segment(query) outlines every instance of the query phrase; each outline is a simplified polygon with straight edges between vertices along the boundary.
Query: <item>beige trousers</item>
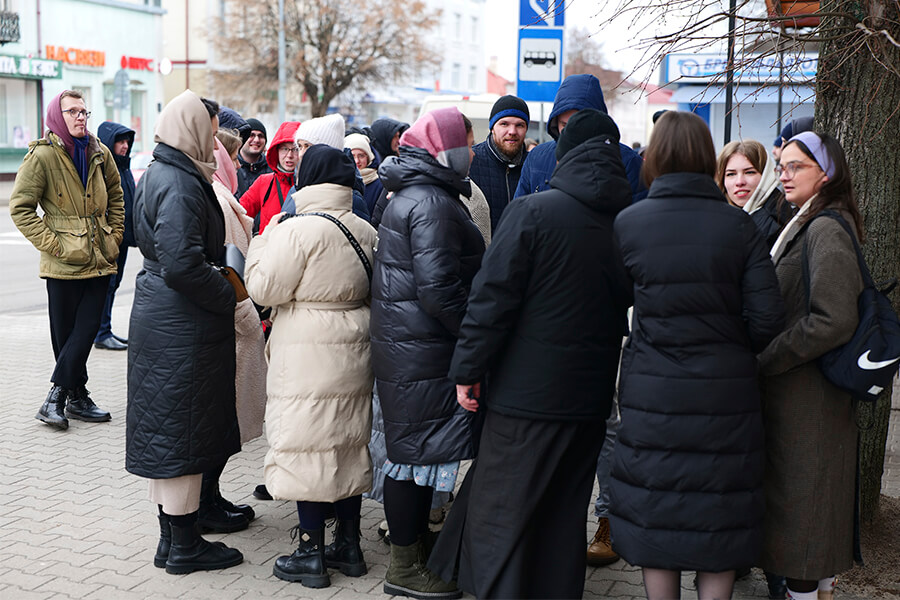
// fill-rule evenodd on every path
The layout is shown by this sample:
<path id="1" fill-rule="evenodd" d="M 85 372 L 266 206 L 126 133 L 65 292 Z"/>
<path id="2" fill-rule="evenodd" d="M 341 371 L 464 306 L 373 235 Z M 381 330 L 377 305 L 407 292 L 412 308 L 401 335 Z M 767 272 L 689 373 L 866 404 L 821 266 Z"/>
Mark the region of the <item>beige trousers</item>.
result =
<path id="1" fill-rule="evenodd" d="M 149 493 L 151 501 L 161 506 L 164 513 L 171 516 L 185 515 L 198 511 L 200 502 L 202 474 L 193 474 L 167 479 L 149 479 Z"/>

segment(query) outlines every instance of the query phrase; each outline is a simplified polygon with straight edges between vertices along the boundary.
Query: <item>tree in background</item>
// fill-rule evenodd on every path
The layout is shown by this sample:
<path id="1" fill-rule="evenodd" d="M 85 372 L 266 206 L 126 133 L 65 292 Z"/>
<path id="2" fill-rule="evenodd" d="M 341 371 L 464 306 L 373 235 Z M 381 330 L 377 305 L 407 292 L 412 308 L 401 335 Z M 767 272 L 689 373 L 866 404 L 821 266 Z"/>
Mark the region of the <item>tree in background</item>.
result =
<path id="1" fill-rule="evenodd" d="M 285 0 L 285 24 L 287 87 L 289 103 L 298 103 L 303 95 L 309 100 L 313 118 L 324 115 L 331 101 L 340 93 L 350 88 L 359 89 L 368 84 L 383 84 L 407 80 L 438 63 L 438 59 L 426 42 L 426 37 L 439 22 L 439 13 L 430 12 L 421 0 L 402 3 L 385 0 L 368 0 L 364 3 L 348 0 Z M 278 0 L 231 0 L 226 3 L 224 16 L 214 21 L 209 40 L 216 52 L 218 69 L 210 71 L 213 92 L 218 101 L 228 105 L 246 107 L 252 112 L 270 112 L 276 100 L 278 84 Z"/>
<path id="2" fill-rule="evenodd" d="M 635 47 L 645 52 L 637 68 L 660 65 L 667 53 L 725 49 L 729 18 L 734 16 L 736 47 L 735 69 L 740 69 L 758 58 L 800 54 L 807 45 L 819 45 L 819 60 L 816 78 L 815 129 L 835 135 L 846 152 L 868 239 L 862 248 L 875 282 L 900 277 L 900 152 L 897 145 L 897 134 L 900 130 L 900 3 L 896 0 L 824 0 L 815 12 L 785 16 L 767 14 L 767 5 L 760 0 L 737 0 L 733 15 L 726 0 L 621 0 L 616 12 L 602 26 L 616 26 L 615 21 L 660 23 L 666 30 L 659 35 L 636 41 Z M 859 422 L 872 422 L 871 428 L 861 430 L 860 449 L 861 479 L 861 516 L 869 521 L 877 514 L 890 414 L 890 390 L 884 390 L 874 407 L 862 406 L 859 410 Z M 900 311 L 900 293 L 893 292 L 894 309 Z M 727 74 L 723 71 L 717 83 L 723 83 Z"/>

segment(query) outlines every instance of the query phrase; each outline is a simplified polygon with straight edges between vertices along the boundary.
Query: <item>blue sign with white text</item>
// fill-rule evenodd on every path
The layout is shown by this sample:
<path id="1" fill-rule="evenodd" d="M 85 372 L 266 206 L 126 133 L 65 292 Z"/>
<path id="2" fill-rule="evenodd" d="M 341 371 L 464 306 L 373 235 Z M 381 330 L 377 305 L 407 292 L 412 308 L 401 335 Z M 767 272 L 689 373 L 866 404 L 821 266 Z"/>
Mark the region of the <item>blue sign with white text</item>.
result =
<path id="1" fill-rule="evenodd" d="M 520 0 L 520 27 L 560 27 L 564 26 L 564 18 L 565 0 Z"/>
<path id="2" fill-rule="evenodd" d="M 536 102 L 553 102 L 563 74 L 563 27 L 522 27 L 519 32 L 518 49 L 517 96 L 527 101 Z"/>

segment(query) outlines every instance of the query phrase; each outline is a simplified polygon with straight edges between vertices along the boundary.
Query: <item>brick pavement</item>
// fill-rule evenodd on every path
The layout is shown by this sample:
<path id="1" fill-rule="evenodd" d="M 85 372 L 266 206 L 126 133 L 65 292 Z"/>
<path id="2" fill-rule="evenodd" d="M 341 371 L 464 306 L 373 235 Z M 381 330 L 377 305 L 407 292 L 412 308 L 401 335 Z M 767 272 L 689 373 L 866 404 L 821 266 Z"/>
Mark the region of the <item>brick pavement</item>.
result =
<path id="1" fill-rule="evenodd" d="M 375 533 L 383 514 L 379 505 L 366 499 L 362 514 L 363 546 L 369 568 L 369 575 L 354 579 L 332 572 L 332 587 L 316 591 L 272 577 L 273 559 L 292 550 L 288 531 L 297 521 L 292 503 L 255 501 L 249 493 L 262 479 L 261 467 L 266 443 L 261 439 L 246 445 L 244 451 L 232 459 L 222 478 L 223 492 L 228 499 L 253 503 L 259 517 L 248 530 L 226 536 L 212 535 L 208 538 L 225 540 L 245 554 L 245 563 L 224 571 L 173 576 L 153 567 L 151 560 L 158 534 L 155 509 L 147 499 L 146 482 L 124 471 L 124 444 L 126 388 L 126 353 L 94 351 L 89 361 L 90 389 L 99 406 L 112 411 L 113 421 L 102 425 L 71 421 L 69 430 L 61 433 L 33 419 L 47 390 L 52 358 L 46 314 L 39 312 L 14 316 L 0 315 L 0 347 L 4 416 L 0 423 L 0 591 L 2 600 L 55 599 L 59 598 L 117 600 L 171 598 L 229 600 L 265 598 L 388 598 L 380 591 L 390 552 Z M 644 598 L 639 571 L 621 562 L 607 568 L 587 568 L 585 598 Z M 900 410 L 893 410 L 884 490 L 900 496 Z M 765 598 L 764 583 L 759 572 L 737 584 L 736 598 Z M 122 291 L 113 315 L 116 332 L 125 333 L 131 295 Z M 688 574 L 684 579 L 685 598 L 695 598 Z M 596 524 L 586 509 L 589 536 Z"/>

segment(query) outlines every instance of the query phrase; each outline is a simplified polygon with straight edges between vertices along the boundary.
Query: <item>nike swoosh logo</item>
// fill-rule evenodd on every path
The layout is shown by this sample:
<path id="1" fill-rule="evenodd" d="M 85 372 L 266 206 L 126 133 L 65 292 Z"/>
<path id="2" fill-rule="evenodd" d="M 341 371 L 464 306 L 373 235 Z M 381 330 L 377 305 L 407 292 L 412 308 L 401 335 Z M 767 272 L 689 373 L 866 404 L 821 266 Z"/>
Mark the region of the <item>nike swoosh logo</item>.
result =
<path id="1" fill-rule="evenodd" d="M 873 362 L 869 360 L 869 355 L 871 351 L 868 350 L 860 356 L 857 363 L 860 368 L 866 370 L 876 370 L 890 365 L 895 362 L 900 361 L 900 356 L 889 360 Z"/>

